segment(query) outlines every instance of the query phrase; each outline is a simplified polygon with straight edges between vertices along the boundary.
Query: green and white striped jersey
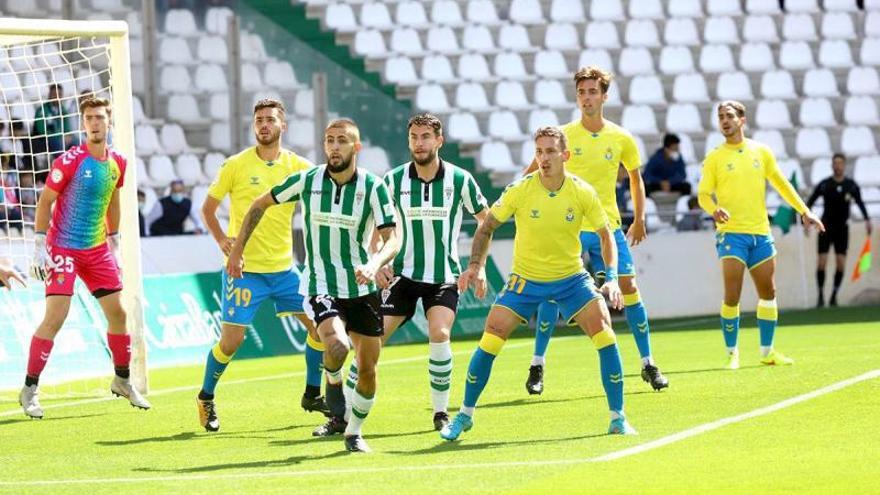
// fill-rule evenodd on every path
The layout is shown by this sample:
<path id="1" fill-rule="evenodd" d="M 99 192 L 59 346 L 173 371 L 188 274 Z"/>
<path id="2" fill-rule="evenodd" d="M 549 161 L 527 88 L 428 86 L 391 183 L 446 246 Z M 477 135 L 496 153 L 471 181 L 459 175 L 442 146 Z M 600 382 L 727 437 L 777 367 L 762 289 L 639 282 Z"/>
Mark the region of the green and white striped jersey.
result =
<path id="1" fill-rule="evenodd" d="M 393 261 L 394 273 L 420 282 L 431 283 L 455 283 L 460 272 L 457 248 L 463 209 L 472 215 L 477 214 L 487 207 L 487 202 L 473 177 L 469 172 L 450 163 L 441 160 L 437 175 L 430 182 L 424 182 L 418 177 L 415 164 L 411 162 L 397 167 L 386 174 L 384 179 L 388 187 L 402 223 L 401 249 Z"/>
<path id="2" fill-rule="evenodd" d="M 377 291 L 376 284 L 358 285 L 355 276 L 355 267 L 369 262 L 368 247 L 374 224 L 380 228 L 395 225 L 393 210 L 388 190 L 380 177 L 359 168 L 348 183 L 337 185 L 331 178 L 325 164 L 288 177 L 285 181 L 272 188 L 271 193 L 276 203 L 300 201 L 302 206 L 306 260 L 305 270 L 301 279 L 300 293 L 310 296 L 325 294 L 338 298 L 355 298 Z"/>

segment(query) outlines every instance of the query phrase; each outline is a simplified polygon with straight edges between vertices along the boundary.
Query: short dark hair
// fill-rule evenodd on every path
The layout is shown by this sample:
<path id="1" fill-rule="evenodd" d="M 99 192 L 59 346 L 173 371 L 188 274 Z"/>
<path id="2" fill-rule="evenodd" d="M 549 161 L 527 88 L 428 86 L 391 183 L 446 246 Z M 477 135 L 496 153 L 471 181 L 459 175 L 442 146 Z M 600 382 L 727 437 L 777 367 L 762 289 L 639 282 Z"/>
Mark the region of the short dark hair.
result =
<path id="1" fill-rule="evenodd" d="M 281 116 L 283 120 L 285 118 L 286 110 L 283 103 L 279 100 L 272 98 L 264 98 L 259 100 L 255 103 L 254 110 L 254 115 L 260 110 L 266 108 L 274 108 L 278 109 Z"/>
<path id="2" fill-rule="evenodd" d="M 597 80 L 603 94 L 607 93 L 611 83 L 613 80 L 613 75 L 609 72 L 597 66 L 587 66 L 579 69 L 575 74 L 573 78 L 575 83 L 575 87 L 583 80 Z"/>
<path id="3" fill-rule="evenodd" d="M 410 118 L 406 129 L 409 130 L 414 126 L 425 126 L 430 127 L 433 129 L 435 136 L 441 136 L 442 132 L 442 123 L 439 118 L 429 113 L 420 113 Z"/>
<path id="4" fill-rule="evenodd" d="M 25 124 L 22 120 L 13 120 L 11 123 L 10 129 L 13 131 L 21 131 L 26 129 Z"/>
<path id="5" fill-rule="evenodd" d="M 832 161 L 837 159 L 839 158 L 845 161 L 846 161 L 846 157 L 843 153 L 839 152 L 835 153 L 834 153 L 832 157 Z"/>
<path id="6" fill-rule="evenodd" d="M 87 108 L 93 108 L 104 107 L 108 116 L 112 115 L 111 114 L 111 105 L 109 99 L 93 96 L 89 96 L 82 99 L 79 104 L 79 109 L 81 114 L 84 113 Z"/>
<path id="7" fill-rule="evenodd" d="M 668 133 L 664 135 L 663 142 L 663 147 L 666 148 L 676 144 L 679 144 L 681 141 L 677 134 L 672 133 Z"/>

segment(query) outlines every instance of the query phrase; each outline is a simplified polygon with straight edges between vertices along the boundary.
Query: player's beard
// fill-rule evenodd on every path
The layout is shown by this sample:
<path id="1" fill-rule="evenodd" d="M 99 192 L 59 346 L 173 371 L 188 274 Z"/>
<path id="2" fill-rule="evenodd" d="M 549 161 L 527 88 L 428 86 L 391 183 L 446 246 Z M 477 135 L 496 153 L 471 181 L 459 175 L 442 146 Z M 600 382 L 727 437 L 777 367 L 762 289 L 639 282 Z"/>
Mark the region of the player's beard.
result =
<path id="1" fill-rule="evenodd" d="M 431 164 L 436 159 L 437 155 L 437 150 L 435 149 L 430 151 L 429 150 L 427 157 L 421 161 L 417 159 L 415 153 L 411 153 L 411 156 L 414 163 L 419 166 L 427 166 Z"/>
<path id="2" fill-rule="evenodd" d="M 354 155 L 353 153 L 347 157 L 343 156 L 343 157 L 339 165 L 333 165 L 329 157 L 327 157 L 327 168 L 333 173 L 340 173 L 345 171 L 351 166 L 353 159 Z"/>
<path id="3" fill-rule="evenodd" d="M 281 133 L 280 129 L 275 130 L 270 132 L 269 137 L 263 138 L 258 132 L 256 135 L 256 139 L 259 144 L 263 146 L 269 146 L 273 145 L 279 141 Z"/>

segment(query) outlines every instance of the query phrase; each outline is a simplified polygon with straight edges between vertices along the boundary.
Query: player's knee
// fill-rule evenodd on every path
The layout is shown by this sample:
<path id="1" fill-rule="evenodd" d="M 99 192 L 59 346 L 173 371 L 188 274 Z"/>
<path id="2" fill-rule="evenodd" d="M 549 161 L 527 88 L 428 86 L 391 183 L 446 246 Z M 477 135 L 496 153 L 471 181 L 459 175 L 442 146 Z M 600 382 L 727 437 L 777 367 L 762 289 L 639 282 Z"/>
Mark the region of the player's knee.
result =
<path id="1" fill-rule="evenodd" d="M 340 340 L 334 339 L 330 342 L 325 342 L 325 354 L 335 362 L 343 362 L 346 358 L 349 351 L 348 345 Z"/>
<path id="2" fill-rule="evenodd" d="M 638 292 L 638 287 L 635 280 L 635 277 L 619 277 L 619 286 L 623 294 L 632 294 Z"/>
<path id="3" fill-rule="evenodd" d="M 368 366 L 364 368 L 358 367 L 358 386 L 368 390 L 374 390 L 376 385 L 377 375 L 376 369 L 375 365 L 371 366 Z"/>

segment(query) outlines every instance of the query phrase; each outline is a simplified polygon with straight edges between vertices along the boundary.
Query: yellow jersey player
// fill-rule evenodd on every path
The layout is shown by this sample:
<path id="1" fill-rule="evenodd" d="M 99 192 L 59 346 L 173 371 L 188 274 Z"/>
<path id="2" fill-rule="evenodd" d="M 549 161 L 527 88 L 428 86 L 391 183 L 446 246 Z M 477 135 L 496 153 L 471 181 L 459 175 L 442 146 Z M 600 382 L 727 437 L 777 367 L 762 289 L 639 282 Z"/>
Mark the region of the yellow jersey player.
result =
<path id="1" fill-rule="evenodd" d="M 777 308 L 775 283 L 776 251 L 769 224 L 765 201 L 766 185 L 768 181 L 787 203 L 802 215 L 805 225 L 815 225 L 824 233 L 824 225 L 807 207 L 788 180 L 783 176 L 769 147 L 761 143 L 745 138 L 744 129 L 746 124 L 745 105 L 736 101 L 723 101 L 718 108 L 719 127 L 726 140 L 706 155 L 698 191 L 698 198 L 701 208 L 714 217 L 717 226 L 716 249 L 721 262 L 724 284 L 724 300 L 721 307 L 721 326 L 728 352 L 727 369 L 739 368 L 737 341 L 740 319 L 739 303 L 744 273 L 748 268 L 759 298 L 757 312 L 762 357 L 761 362 L 767 365 L 792 364 L 793 360 L 774 350 L 773 341 L 777 323 Z"/>
<path id="2" fill-rule="evenodd" d="M 329 414 L 324 401 L 320 396 L 322 347 L 313 323 L 306 317 L 303 307 L 303 296 L 299 294 L 300 274 L 293 262 L 291 220 L 296 203 L 289 203 L 268 213 L 264 222 L 254 233 L 245 255 L 246 269 L 243 277 L 238 279 L 222 274 L 222 327 L 220 340 L 208 353 L 203 385 L 197 400 L 201 425 L 208 431 L 218 431 L 220 426 L 214 403 L 215 387 L 225 369 L 243 340 L 246 328 L 251 323 L 263 301 L 273 299 L 278 316 L 294 314 L 307 330 L 306 361 L 306 389 L 301 402 L 303 409 Z M 258 100 L 254 108 L 253 127 L 257 144 L 228 159 L 218 173 L 208 192 L 202 210 L 206 226 L 224 254 L 228 256 L 234 240 L 242 226 L 245 214 L 253 201 L 287 176 L 314 167 L 310 162 L 281 147 L 280 137 L 286 129 L 285 110 L 282 102 L 272 99 Z M 216 216 L 217 207 L 228 194 L 231 200 L 229 233 L 224 233 Z"/>
<path id="3" fill-rule="evenodd" d="M 451 441 L 472 428 L 475 406 L 489 378 L 494 360 L 513 331 L 522 323 L 526 323 L 542 302 L 556 301 L 565 322 L 578 324 L 592 340 L 599 353 L 601 376 L 611 414 L 610 434 L 635 434 L 623 414 L 623 370 L 608 310 L 600 292 L 608 296 L 614 306 L 620 308 L 622 299 L 616 276 L 617 255 L 615 242 L 604 210 L 594 189 L 579 178 L 565 172 L 565 163 L 569 158 L 566 136 L 557 128 L 545 127 L 537 130 L 535 160 L 539 165 L 539 171 L 528 175 L 507 187 L 475 233 L 469 265 L 458 279 L 459 290 L 466 290 L 484 268 L 492 232 L 512 216 L 516 226 L 512 267 L 507 285 L 498 295 L 489 313 L 481 340 L 469 363 L 463 404 L 455 419 L 441 430 L 441 437 Z M 583 224 L 589 225 L 600 239 L 602 255 L 608 268 L 603 286 L 598 291 L 583 266 L 578 238 Z"/>

